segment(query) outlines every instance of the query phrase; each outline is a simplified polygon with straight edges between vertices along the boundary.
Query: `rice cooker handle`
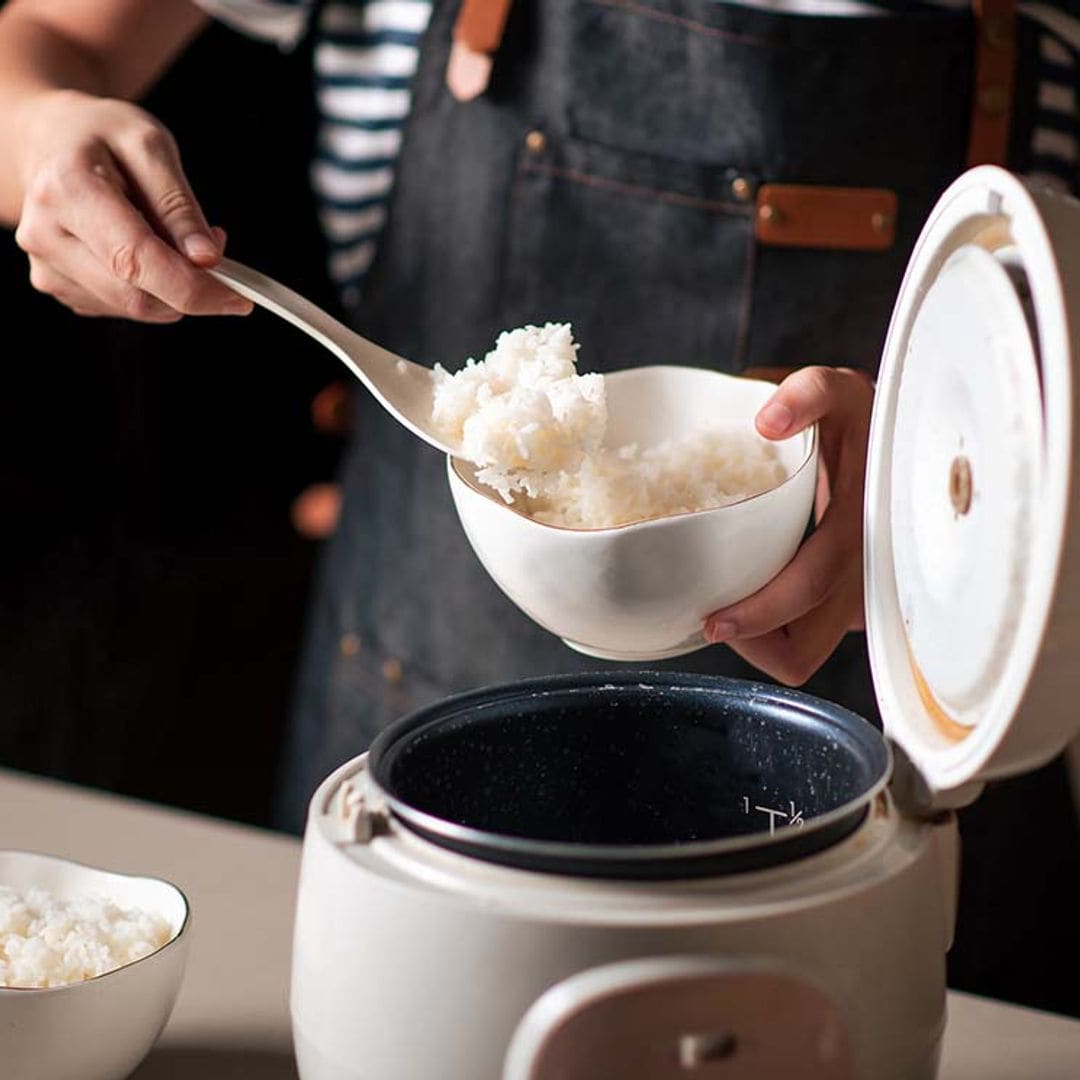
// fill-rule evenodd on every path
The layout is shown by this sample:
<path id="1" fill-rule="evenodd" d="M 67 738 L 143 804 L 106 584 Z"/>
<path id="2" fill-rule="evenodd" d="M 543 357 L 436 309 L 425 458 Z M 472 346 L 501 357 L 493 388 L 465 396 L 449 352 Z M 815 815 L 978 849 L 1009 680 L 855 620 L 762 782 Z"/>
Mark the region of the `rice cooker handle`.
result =
<path id="1" fill-rule="evenodd" d="M 833 1001 L 810 981 L 772 961 L 741 957 L 671 956 L 617 962 L 581 972 L 551 987 L 534 1003 L 518 1025 L 505 1060 L 503 1080 L 590 1080 L 597 1076 L 617 1076 L 622 1080 L 688 1080 L 717 1074 L 712 1067 L 722 1062 L 726 1080 L 754 1080 L 762 1076 L 798 1076 L 802 1080 L 851 1080 L 856 1075 L 844 1017 Z"/>

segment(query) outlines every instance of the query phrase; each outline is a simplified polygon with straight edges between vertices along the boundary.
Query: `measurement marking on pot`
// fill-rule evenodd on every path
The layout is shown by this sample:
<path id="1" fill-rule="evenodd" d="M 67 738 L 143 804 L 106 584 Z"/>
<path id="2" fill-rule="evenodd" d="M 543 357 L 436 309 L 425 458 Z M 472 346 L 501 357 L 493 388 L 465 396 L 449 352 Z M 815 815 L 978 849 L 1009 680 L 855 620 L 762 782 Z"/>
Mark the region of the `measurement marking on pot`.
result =
<path id="1" fill-rule="evenodd" d="M 802 828 L 805 824 L 802 811 L 797 809 L 793 801 L 789 801 L 789 812 L 759 805 L 753 805 L 753 810 L 767 815 L 769 819 L 769 827 L 770 835 L 775 834 L 777 818 L 785 819 L 786 827 L 793 827 Z M 743 812 L 749 814 L 751 810 L 750 797 L 742 796 Z"/>
<path id="2" fill-rule="evenodd" d="M 773 835 L 775 831 L 776 817 L 787 818 L 788 815 L 782 811 L 755 805 L 754 809 L 769 816 L 769 827 L 770 835 Z"/>

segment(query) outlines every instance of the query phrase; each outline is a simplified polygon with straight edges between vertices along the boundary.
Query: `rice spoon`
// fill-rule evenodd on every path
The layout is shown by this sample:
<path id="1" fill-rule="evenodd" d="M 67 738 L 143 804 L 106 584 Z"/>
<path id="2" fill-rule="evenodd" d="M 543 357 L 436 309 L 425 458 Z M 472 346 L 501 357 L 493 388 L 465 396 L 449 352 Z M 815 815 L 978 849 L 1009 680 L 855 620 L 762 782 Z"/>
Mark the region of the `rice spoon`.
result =
<path id="1" fill-rule="evenodd" d="M 433 370 L 396 355 L 361 336 L 300 295 L 261 273 L 231 259 L 223 259 L 207 272 L 239 294 L 298 327 L 334 354 L 366 387 L 383 407 L 404 426 L 442 453 L 455 457 L 461 457 L 462 446 L 448 442 L 444 435 L 434 430 L 432 418 L 434 387 Z"/>

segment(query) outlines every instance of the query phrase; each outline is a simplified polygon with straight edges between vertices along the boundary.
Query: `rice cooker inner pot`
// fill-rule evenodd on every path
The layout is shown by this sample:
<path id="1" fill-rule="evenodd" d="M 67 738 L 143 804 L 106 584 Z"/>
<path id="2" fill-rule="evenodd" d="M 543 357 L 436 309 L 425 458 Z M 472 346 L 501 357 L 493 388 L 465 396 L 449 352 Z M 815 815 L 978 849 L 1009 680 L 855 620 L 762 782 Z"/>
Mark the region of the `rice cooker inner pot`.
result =
<path id="1" fill-rule="evenodd" d="M 886 742 L 870 723 L 838 706 L 795 691 L 721 677 L 626 671 L 545 678 L 488 688 L 444 700 L 407 716 L 384 731 L 373 743 L 368 766 L 393 815 L 409 829 L 440 846 L 487 861 L 536 871 L 624 879 L 671 879 L 739 872 L 780 864 L 817 852 L 850 834 L 863 821 L 872 799 L 886 784 L 892 763 Z"/>

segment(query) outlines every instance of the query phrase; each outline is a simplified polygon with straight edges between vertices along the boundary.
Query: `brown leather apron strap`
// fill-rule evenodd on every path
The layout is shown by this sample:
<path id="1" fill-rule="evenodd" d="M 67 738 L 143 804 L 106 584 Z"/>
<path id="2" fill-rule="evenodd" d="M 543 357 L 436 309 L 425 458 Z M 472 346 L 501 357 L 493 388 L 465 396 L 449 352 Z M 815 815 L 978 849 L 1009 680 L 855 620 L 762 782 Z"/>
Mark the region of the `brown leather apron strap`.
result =
<path id="1" fill-rule="evenodd" d="M 975 80 L 967 162 L 969 166 L 988 163 L 1002 165 L 1006 164 L 1015 78 L 1015 40 L 1016 0 L 973 0 L 976 34 L 975 59 Z"/>
<path id="2" fill-rule="evenodd" d="M 482 94 L 488 85 L 495 55 L 499 48 L 512 0 L 464 0 L 454 25 L 453 42 L 447 68 L 447 85 L 453 95 L 460 101 L 469 101 Z"/>
<path id="3" fill-rule="evenodd" d="M 494 55 L 499 48 L 512 0 L 464 0 L 454 25 L 454 40 L 460 42 L 474 51 Z"/>

